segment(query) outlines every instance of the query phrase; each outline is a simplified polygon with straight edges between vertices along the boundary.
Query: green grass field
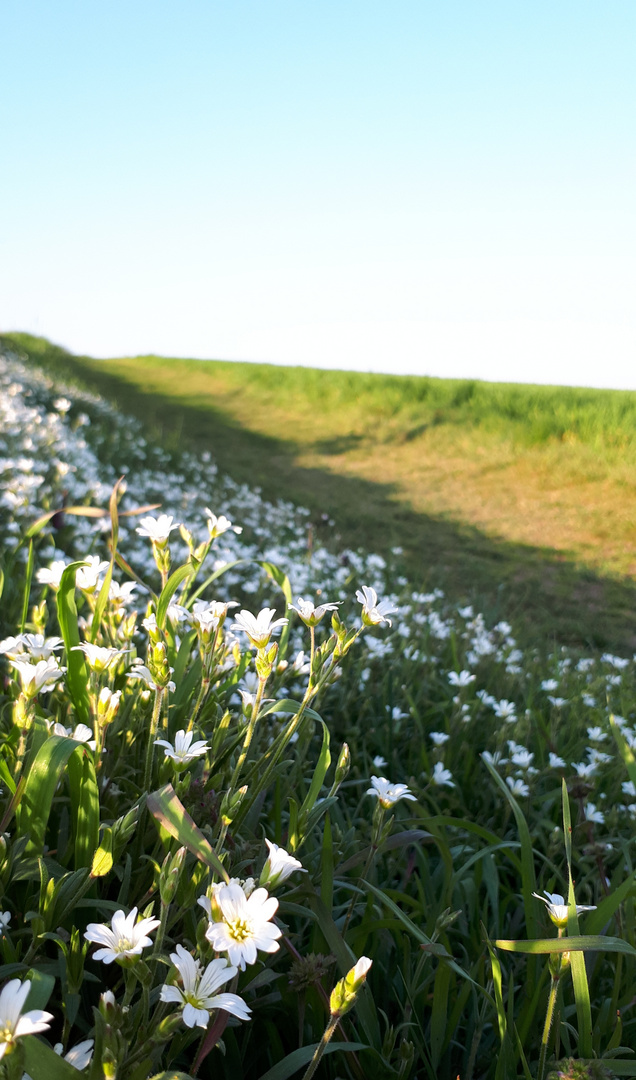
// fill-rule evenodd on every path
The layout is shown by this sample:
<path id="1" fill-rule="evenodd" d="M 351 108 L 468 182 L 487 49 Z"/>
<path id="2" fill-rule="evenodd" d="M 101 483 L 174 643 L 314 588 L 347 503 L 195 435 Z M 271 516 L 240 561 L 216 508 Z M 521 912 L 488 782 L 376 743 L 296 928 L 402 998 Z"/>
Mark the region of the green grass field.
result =
<path id="1" fill-rule="evenodd" d="M 147 433 L 169 447 L 183 444 L 211 450 L 220 467 L 238 480 L 260 486 L 267 497 L 284 497 L 311 507 L 316 530 L 336 533 L 348 545 L 362 545 L 381 554 L 397 544 L 404 549 L 405 572 L 416 582 L 443 587 L 456 600 L 473 600 L 488 616 L 512 619 L 521 640 L 564 642 L 631 650 L 636 646 L 634 623 L 636 563 L 636 393 L 379 375 L 147 356 L 100 361 L 74 356 L 40 338 L 10 333 L 1 340 L 34 362 L 92 388 L 142 420 Z"/>

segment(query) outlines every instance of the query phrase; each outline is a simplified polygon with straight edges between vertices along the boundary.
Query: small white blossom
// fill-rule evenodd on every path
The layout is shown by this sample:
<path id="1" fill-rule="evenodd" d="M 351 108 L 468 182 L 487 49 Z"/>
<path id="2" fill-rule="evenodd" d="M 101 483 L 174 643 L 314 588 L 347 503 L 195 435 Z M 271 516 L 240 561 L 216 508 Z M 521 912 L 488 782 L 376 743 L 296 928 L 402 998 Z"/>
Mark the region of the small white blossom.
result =
<path id="1" fill-rule="evenodd" d="M 452 773 L 444 767 L 442 763 L 438 761 L 435 765 L 431 779 L 432 783 L 438 786 L 446 786 L 450 788 L 456 787 L 452 779 Z"/>
<path id="2" fill-rule="evenodd" d="M 59 667 L 56 657 L 52 657 L 47 660 L 41 660 L 34 664 L 22 659 L 14 659 L 10 661 L 12 665 L 18 672 L 24 694 L 29 698 L 33 698 L 43 689 L 59 682 L 67 668 Z"/>
<path id="3" fill-rule="evenodd" d="M 559 894 L 552 894 L 546 891 L 544 897 L 536 893 L 531 894 L 545 903 L 548 910 L 548 914 L 555 925 L 560 928 L 567 926 L 568 914 L 568 905 L 563 896 Z M 576 905 L 576 914 L 578 915 L 584 912 L 596 910 L 596 906 Z"/>
<path id="4" fill-rule="evenodd" d="M 41 1010 L 30 1010 L 23 1014 L 22 1010 L 31 989 L 31 983 L 29 979 L 22 982 L 18 979 L 14 979 L 7 982 L 0 993 L 0 1060 L 10 1048 L 13 1048 L 17 1039 L 23 1036 L 37 1033 L 48 1029 L 54 1014 Z"/>
<path id="5" fill-rule="evenodd" d="M 459 672 L 451 671 L 448 674 L 448 681 L 450 685 L 462 688 L 466 687 L 476 680 L 476 676 L 467 670 L 464 669 Z"/>
<path id="6" fill-rule="evenodd" d="M 521 778 L 506 777 L 506 782 L 510 789 L 512 794 L 516 796 L 525 796 L 529 795 L 529 787 Z"/>
<path id="7" fill-rule="evenodd" d="M 36 578 L 39 583 L 55 589 L 59 588 L 62 574 L 68 564 L 63 560 L 56 560 L 47 568 L 41 568 L 37 571 Z"/>
<path id="8" fill-rule="evenodd" d="M 272 620 L 276 609 L 264 608 L 256 616 L 244 609 L 240 611 L 231 627 L 232 630 L 238 630 L 244 632 L 254 646 L 260 649 L 266 647 L 274 630 L 287 624 L 289 619 L 283 618 Z"/>
<path id="9" fill-rule="evenodd" d="M 268 953 L 273 953 L 279 949 L 278 939 L 282 936 L 282 932 L 272 921 L 278 907 L 278 899 L 270 896 L 265 888 L 257 888 L 247 897 L 240 884 L 231 883 L 219 887 L 215 892 L 215 902 L 220 914 L 220 920 L 210 923 L 205 934 L 215 952 L 227 952 L 230 963 L 244 972 L 246 964 L 255 964 L 259 950 Z"/>
<path id="10" fill-rule="evenodd" d="M 140 519 L 140 526 L 136 528 L 136 533 L 143 537 L 148 537 L 152 543 L 161 546 L 166 544 L 172 531 L 179 528 L 179 523 L 173 523 L 173 517 L 162 513 L 156 520 L 153 516 L 148 516 Z"/>
<path id="11" fill-rule="evenodd" d="M 269 854 L 260 877 L 260 884 L 272 889 L 286 880 L 290 875 L 296 871 L 306 872 L 302 866 L 301 862 L 292 856 L 283 848 L 265 838 L 265 842 L 268 846 Z"/>
<path id="12" fill-rule="evenodd" d="M 391 808 L 395 803 L 401 799 L 416 801 L 416 797 L 411 793 L 407 785 L 402 783 L 392 784 L 384 777 L 371 776 L 370 781 L 372 786 L 368 789 L 365 794 L 375 795 L 381 804 L 386 809 Z"/>
<path id="13" fill-rule="evenodd" d="M 595 804 L 589 800 L 585 806 L 585 819 L 591 823 L 602 824 L 605 822 L 605 816 L 603 812 L 597 809 Z"/>
<path id="14" fill-rule="evenodd" d="M 161 920 L 151 917 L 143 918 L 136 921 L 138 909 L 133 907 L 127 917 L 122 909 L 114 913 L 110 928 L 105 924 L 89 923 L 83 936 L 89 941 L 103 946 L 93 954 L 93 960 L 101 960 L 107 964 L 134 956 L 141 955 L 143 948 L 152 945 L 152 939 L 147 935 L 159 926 Z"/>
<path id="15" fill-rule="evenodd" d="M 232 979 L 237 973 L 237 968 L 229 965 L 225 958 L 215 958 L 202 972 L 200 961 L 194 959 L 181 945 L 177 945 L 175 953 L 170 954 L 170 958 L 180 977 L 184 989 L 172 984 L 164 984 L 161 989 L 160 1000 L 167 1003 L 173 1002 L 183 1007 L 182 1021 L 190 1028 L 197 1026 L 204 1028 L 208 1026 L 211 1010 L 221 1009 L 243 1020 L 249 1020 L 251 1010 L 240 996 L 230 993 L 215 994 L 217 989 Z"/>
<path id="16" fill-rule="evenodd" d="M 311 600 L 305 600 L 299 597 L 297 601 L 297 606 L 289 603 L 288 608 L 297 612 L 304 623 L 309 627 L 315 627 L 328 611 L 336 611 L 342 602 L 325 602 L 316 607 Z"/>
<path id="17" fill-rule="evenodd" d="M 365 625 L 379 625 L 385 621 L 390 627 L 392 624 L 388 616 L 397 612 L 398 608 L 389 600 L 378 601 L 378 596 L 376 592 L 372 587 L 362 586 L 362 589 L 356 591 L 356 598 L 362 605 L 362 620 Z"/>
<path id="18" fill-rule="evenodd" d="M 559 756 L 553 752 L 549 752 L 549 764 L 551 768 L 566 768 L 566 762 Z"/>
<path id="19" fill-rule="evenodd" d="M 78 568 L 76 575 L 76 586 L 86 592 L 93 592 L 97 586 L 100 575 L 110 566 L 109 562 L 100 560 L 98 556 L 88 556 L 84 561 L 89 565 Z"/>
<path id="20" fill-rule="evenodd" d="M 194 735 L 192 731 L 186 732 L 183 728 L 176 732 L 174 744 L 162 739 L 156 739 L 155 744 L 164 748 L 165 756 L 173 760 L 177 766 L 184 767 L 192 761 L 206 754 L 210 748 L 206 742 L 202 741 L 193 742 Z"/>
<path id="21" fill-rule="evenodd" d="M 231 521 L 223 515 L 217 517 L 209 508 L 205 508 L 205 512 L 210 538 L 214 539 L 231 529 L 235 534 L 241 534 L 243 530 L 241 526 L 233 525 Z"/>
<path id="22" fill-rule="evenodd" d="M 79 645 L 72 647 L 72 651 L 82 651 L 84 654 L 91 670 L 98 674 L 102 673 L 119 661 L 129 650 L 126 650 L 100 646 L 88 642 L 84 642 Z"/>
<path id="23" fill-rule="evenodd" d="M 429 733 L 431 739 L 435 746 L 438 747 L 444 745 L 448 741 L 450 737 L 447 733 L 434 731 Z"/>

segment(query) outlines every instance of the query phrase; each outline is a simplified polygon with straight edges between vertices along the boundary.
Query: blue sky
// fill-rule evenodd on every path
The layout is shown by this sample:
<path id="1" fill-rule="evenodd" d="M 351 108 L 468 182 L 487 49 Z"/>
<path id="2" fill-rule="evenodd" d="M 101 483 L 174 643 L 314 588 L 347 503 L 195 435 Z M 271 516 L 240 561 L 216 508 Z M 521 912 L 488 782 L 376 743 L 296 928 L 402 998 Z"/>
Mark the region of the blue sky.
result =
<path id="1" fill-rule="evenodd" d="M 444 375 L 636 388 L 636 155 L 634 139 L 636 6 L 633 1 L 554 3 L 355 0 L 169 0 L 26 0 L 0 7 L 0 123 L 4 163 L 0 176 L 0 326 L 44 334 L 74 350 L 103 356 L 147 352 Z"/>

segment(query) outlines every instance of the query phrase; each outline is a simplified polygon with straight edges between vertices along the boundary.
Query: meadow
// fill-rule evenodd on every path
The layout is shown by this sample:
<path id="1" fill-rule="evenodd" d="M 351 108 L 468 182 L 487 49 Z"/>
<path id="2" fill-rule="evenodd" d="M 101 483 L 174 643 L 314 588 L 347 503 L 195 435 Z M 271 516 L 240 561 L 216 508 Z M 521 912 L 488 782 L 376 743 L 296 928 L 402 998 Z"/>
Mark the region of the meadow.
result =
<path id="1" fill-rule="evenodd" d="M 237 481 L 260 487 L 266 498 L 285 498 L 311 509 L 313 526 L 320 539 L 356 549 L 360 545 L 386 556 L 394 546 L 402 546 L 405 574 L 425 589 L 441 587 L 458 602 L 473 603 L 492 620 L 512 619 L 524 644 L 553 642 L 621 650 L 634 649 L 636 484 L 636 397 L 634 393 L 389 376 L 141 356 L 105 361 L 73 356 L 46 341 L 26 335 L 7 335 L 4 340 L 34 362 L 98 392 L 140 421 L 147 436 L 169 449 L 187 445 L 196 453 L 207 449 L 221 468 Z"/>
<path id="2" fill-rule="evenodd" d="M 264 455 L 269 443 L 299 445 L 300 412 L 291 410 L 275 437 L 252 428 L 250 450 L 227 472 L 215 447 L 230 437 L 229 409 L 176 403 L 159 437 L 161 387 L 143 390 L 143 362 L 125 384 L 129 412 L 76 383 L 107 379 L 110 397 L 124 377 L 42 347 L 27 354 L 5 339 L 0 369 L 1 708 L 0 977 L 0 1069 L 8 1079 L 71 1080 L 78 1070 L 91 1079 L 208 1078 L 405 1080 L 636 1076 L 636 927 L 633 831 L 636 814 L 636 702 L 633 648 L 593 647 L 552 634 L 548 649 L 536 629 L 524 639 L 500 613 L 501 597 L 484 612 L 450 567 L 446 582 L 411 577 L 407 524 L 362 534 L 363 523 L 322 527 L 294 484 L 281 488 L 285 459 Z M 598 441 L 608 469 L 630 459 L 629 395 L 608 398 L 617 439 L 614 458 L 602 423 L 578 409 L 581 444 L 589 450 Z M 326 439 L 338 440 L 337 421 L 347 409 L 371 425 L 369 401 L 337 403 L 344 381 L 333 375 L 322 386 Z M 276 394 L 267 372 L 246 404 L 239 379 L 236 412 Z M 332 475 L 326 467 L 292 464 L 289 476 L 321 473 L 328 494 Z M 407 396 L 394 409 L 396 424 L 420 422 Z M 344 490 L 361 495 L 377 482 L 346 476 Z M 449 412 L 470 407 L 436 384 Z M 291 374 L 289 394 L 301 398 L 300 376 Z M 390 379 L 376 404 L 389 408 Z M 395 501 L 385 492 L 367 513 Z M 308 405 L 306 433 L 319 430 Z M 221 436 L 208 428 L 222 412 Z M 554 433 L 538 447 L 547 455 Z"/>

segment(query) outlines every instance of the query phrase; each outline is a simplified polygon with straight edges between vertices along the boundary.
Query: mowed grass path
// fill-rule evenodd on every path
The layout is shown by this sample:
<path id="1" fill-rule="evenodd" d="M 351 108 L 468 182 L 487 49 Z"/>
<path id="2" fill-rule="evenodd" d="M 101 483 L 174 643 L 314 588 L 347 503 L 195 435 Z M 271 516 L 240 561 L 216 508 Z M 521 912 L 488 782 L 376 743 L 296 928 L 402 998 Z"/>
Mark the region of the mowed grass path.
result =
<path id="1" fill-rule="evenodd" d="M 636 647 L 636 393 L 365 374 L 147 356 L 101 361 L 73 356 L 41 339 L 15 334 L 0 339 L 33 360 L 93 388 L 142 420 L 149 436 L 173 447 L 183 443 L 211 450 L 220 466 L 238 479 L 261 487 L 265 496 L 290 498 L 313 509 L 315 529 L 328 532 L 321 515 L 332 518 L 342 542 L 384 553 L 397 544 L 404 549 L 405 570 L 418 585 L 444 587 L 456 600 L 474 600 L 488 616 L 512 619 L 522 639 L 588 644 L 627 650 Z"/>

